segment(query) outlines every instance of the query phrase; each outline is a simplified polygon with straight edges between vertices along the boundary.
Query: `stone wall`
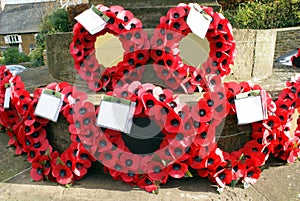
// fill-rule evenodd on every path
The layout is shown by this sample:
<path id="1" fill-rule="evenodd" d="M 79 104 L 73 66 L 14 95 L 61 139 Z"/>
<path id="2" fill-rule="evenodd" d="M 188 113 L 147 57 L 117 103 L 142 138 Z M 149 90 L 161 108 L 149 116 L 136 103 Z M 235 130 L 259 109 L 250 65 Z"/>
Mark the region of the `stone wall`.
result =
<path id="1" fill-rule="evenodd" d="M 276 36 L 276 30 L 234 30 L 234 35 L 237 46 L 237 56 L 235 60 L 235 64 L 231 66 L 232 72 L 225 80 L 246 81 L 253 79 L 260 80 L 272 75 L 273 59 Z M 74 82 L 76 78 L 76 74 L 73 68 L 73 60 L 69 52 L 69 44 L 72 38 L 72 33 L 60 33 L 58 34 L 54 34 L 47 36 L 47 53 L 49 70 L 49 74 L 54 78 L 70 82 Z M 188 56 L 184 55 L 184 51 L 182 51 L 182 58 L 189 62 L 190 65 L 193 65 L 199 61 L 189 61 Z M 205 51 L 205 46 L 205 42 L 202 45 Z M 189 40 L 195 40 L 192 36 Z M 119 58 L 123 58 L 121 54 Z M 196 44 L 200 43 L 197 40 Z M 116 37 L 115 40 L 119 40 Z M 203 61 L 206 61 L 205 57 Z"/>
<path id="2" fill-rule="evenodd" d="M 274 58 L 275 59 L 284 54 L 292 50 L 294 50 L 298 48 L 300 48 L 300 27 L 290 27 L 292 28 L 287 28 L 277 29 L 277 35 L 275 51 Z"/>
<path id="3" fill-rule="evenodd" d="M 234 29 L 234 37 L 236 44 L 237 55 L 233 65 L 231 74 L 225 80 L 243 81 L 254 80 L 261 80 L 266 78 L 272 75 L 273 62 L 274 52 L 276 41 L 276 30 L 260 30 Z"/>
<path id="4" fill-rule="evenodd" d="M 274 63 L 273 61 L 282 54 L 300 47 L 300 27 L 289 28 L 268 30 L 240 30 L 234 29 L 234 36 L 237 46 L 237 56 L 235 60 L 235 63 L 232 67 L 232 73 L 225 79 L 228 80 L 243 81 L 252 79 L 257 80 L 264 79 L 272 75 L 272 68 Z M 49 70 L 51 75 L 56 78 L 68 81 L 75 81 L 75 72 L 72 67 L 73 63 L 72 59 L 69 53 L 69 44 L 72 37 L 72 33 L 65 33 L 63 34 L 58 34 L 50 35 L 47 44 L 50 53 L 48 53 L 49 59 Z M 67 65 L 71 69 L 65 70 L 62 69 L 67 69 Z M 63 50 L 63 53 L 59 50 Z"/>
<path id="5" fill-rule="evenodd" d="M 49 75 L 55 78 L 63 81 L 74 82 L 76 79 L 76 72 L 74 69 L 74 64 L 73 59 L 70 54 L 69 47 L 70 43 L 72 39 L 72 33 L 57 33 L 59 34 L 55 34 L 47 35 L 46 39 L 47 53 L 47 60 L 49 72 Z"/>

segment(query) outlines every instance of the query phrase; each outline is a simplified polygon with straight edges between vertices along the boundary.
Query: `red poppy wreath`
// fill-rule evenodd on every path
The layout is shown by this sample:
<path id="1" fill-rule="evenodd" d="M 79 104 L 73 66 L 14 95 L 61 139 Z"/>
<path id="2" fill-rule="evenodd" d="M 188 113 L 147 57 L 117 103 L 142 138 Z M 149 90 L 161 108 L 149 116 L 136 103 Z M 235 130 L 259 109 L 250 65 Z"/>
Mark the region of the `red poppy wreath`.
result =
<path id="1" fill-rule="evenodd" d="M 165 81 L 167 86 L 175 90 L 177 86 L 172 83 L 180 83 L 191 92 L 198 86 L 205 87 L 201 81 L 202 70 L 196 69 L 195 67 L 184 64 L 180 56 L 179 43 L 185 36 L 192 32 L 187 22 L 187 19 L 191 9 L 190 5 L 182 3 L 169 10 L 166 15 L 160 18 L 160 23 L 156 28 L 150 42 L 151 46 L 150 52 L 155 65 L 155 71 L 159 74 L 163 73 L 164 77 L 159 77 Z M 215 12 L 210 7 L 200 6 L 201 9 L 212 18 L 205 38 L 208 40 L 210 49 L 208 60 L 203 65 L 206 74 L 215 74 L 223 77 L 230 73 L 230 64 L 232 64 L 235 57 L 235 48 L 236 46 L 233 37 L 232 28 L 229 22 L 222 14 Z M 167 73 L 165 69 L 161 69 L 160 65 L 168 68 L 169 73 Z"/>
<path id="2" fill-rule="evenodd" d="M 293 163 L 300 158 L 300 138 L 299 116 L 293 114 L 299 114 L 300 100 L 300 74 L 296 74 L 292 79 L 292 80 L 287 82 L 286 85 L 287 87 L 281 91 L 276 102 L 277 107 L 276 114 L 279 118 L 281 123 L 284 127 L 280 133 L 278 137 L 277 144 L 275 148 L 275 156 L 283 160 L 288 161 L 288 163 Z M 295 122 L 297 126 L 293 127 L 293 122 Z"/>
<path id="3" fill-rule="evenodd" d="M 17 124 L 12 128 L 10 143 L 17 148 L 17 154 L 26 153 L 28 154 L 28 161 L 32 163 L 32 167 L 30 174 L 34 181 L 38 181 L 46 178 L 50 180 L 56 181 L 61 184 L 68 184 L 73 182 L 78 179 L 82 178 L 86 173 L 91 164 L 94 159 L 85 149 L 79 139 L 76 133 L 71 133 L 71 140 L 72 142 L 67 150 L 60 154 L 56 151 L 54 151 L 47 138 L 47 133 L 45 128 L 49 121 L 43 118 L 33 115 L 42 89 L 37 89 L 32 97 L 30 93 L 24 89 L 24 85 L 19 76 L 11 78 L 9 82 L 11 86 L 11 107 L 15 108 Z M 58 84 L 54 83 L 50 84 L 45 88 L 66 94 L 63 102 L 63 106 L 60 113 L 62 113 L 69 123 L 73 123 L 73 110 L 68 98 L 71 94 L 75 101 L 85 97 L 86 95 L 75 90 L 67 83 L 63 82 Z"/>
<path id="4" fill-rule="evenodd" d="M 69 127 L 79 134 L 81 140 L 87 149 L 96 159 L 102 163 L 114 179 L 123 181 L 131 185 L 136 185 L 149 192 L 156 191 L 160 184 L 165 184 L 169 177 L 177 178 L 181 178 L 189 174 L 188 165 L 190 145 L 196 139 L 199 146 L 206 146 L 206 152 L 209 153 L 215 138 L 211 135 L 208 137 L 204 136 L 204 132 L 211 132 L 214 126 L 218 125 L 226 113 L 224 103 L 225 93 L 218 95 L 208 92 L 200 99 L 199 103 L 191 108 L 186 104 L 181 102 L 177 96 L 175 96 L 171 90 L 155 86 L 152 84 L 145 84 L 135 81 L 135 82 L 118 87 L 112 92 L 108 92 L 107 95 L 129 100 L 136 103 L 133 121 L 133 126 L 129 134 L 101 127 L 96 126 L 96 114 L 99 113 L 99 107 L 95 113 L 94 105 L 87 101 L 79 101 L 74 104 L 74 110 L 79 112 L 75 112 L 74 117 L 74 124 Z M 200 134 L 196 134 L 198 130 L 204 131 Z M 117 115 L 112 113 L 106 115 Z"/>
<path id="5" fill-rule="evenodd" d="M 146 64 L 149 58 L 149 53 L 148 51 L 150 47 L 146 32 L 141 29 L 142 25 L 141 21 L 134 17 L 134 15 L 120 6 L 112 6 L 109 8 L 102 5 L 98 5 L 97 8 L 110 18 L 109 19 L 104 29 L 95 35 L 91 35 L 81 24 L 77 23 L 73 29 L 73 39 L 70 45 L 70 52 L 74 59 L 75 63 L 75 68 L 80 76 L 87 81 L 89 88 L 95 91 L 98 91 L 102 89 L 107 90 L 112 90 L 118 79 L 119 79 L 125 75 L 131 70 Z M 118 37 L 124 49 L 123 61 L 118 63 L 117 66 L 105 69 L 103 65 L 99 64 L 95 54 L 95 49 L 94 45 L 97 37 L 105 34 L 106 33 L 110 33 Z"/>
<path id="6" fill-rule="evenodd" d="M 14 146 L 16 149 L 16 154 L 21 154 L 22 152 L 22 147 L 18 140 L 18 135 L 16 135 L 22 124 L 22 121 L 19 116 L 17 110 L 18 110 L 18 106 L 14 104 L 9 104 L 7 108 L 4 107 L 4 103 L 6 98 L 7 99 L 9 99 L 9 103 L 12 102 L 14 95 L 19 92 L 17 91 L 22 91 L 24 88 L 24 84 L 21 80 L 19 76 L 14 77 L 6 67 L 7 66 L 1 66 L 0 69 L 0 121 L 0 125 L 4 127 L 3 128 L 10 139 L 8 143 L 9 146 Z M 5 99 L 6 94 L 6 90 L 10 90 L 10 92 L 8 92 L 9 97 L 8 95 Z"/>
<path id="7" fill-rule="evenodd" d="M 211 152 L 203 157 L 203 151 L 198 149 L 203 147 L 192 144 L 191 147 L 189 166 L 197 171 L 199 176 L 208 178 L 215 183 L 222 189 L 228 184 L 234 184 L 241 181 L 246 185 L 255 183 L 259 177 L 261 172 L 260 166 L 264 165 L 270 153 L 274 153 L 276 144 L 282 128 L 279 118 L 274 114 L 276 107 L 271 97 L 268 93 L 266 99 L 267 103 L 268 119 L 261 121 L 263 122 L 252 123 L 252 140 L 248 141 L 240 150 L 228 153 L 215 146 L 211 148 Z M 236 112 L 234 99 L 236 95 L 253 90 L 263 90 L 259 85 L 252 85 L 247 82 L 243 82 L 239 84 L 234 82 L 230 82 L 228 83 L 224 83 L 226 91 L 226 101 L 228 114 L 235 114 Z M 217 134 L 213 133 L 214 137 Z"/>
<path id="8" fill-rule="evenodd" d="M 151 64 L 158 77 L 165 82 L 166 86 L 173 90 L 177 89 L 181 87 L 187 92 L 191 93 L 195 91 L 197 86 L 206 87 L 202 79 L 203 74 L 215 74 L 222 77 L 230 73 L 230 65 L 235 57 L 235 43 L 233 39 L 231 24 L 221 14 L 214 12 L 212 8 L 206 7 L 201 7 L 212 19 L 207 32 L 206 37 L 210 45 L 209 59 L 203 65 L 205 71 L 183 63 L 180 57 L 178 48 L 180 41 L 192 31 L 187 24 L 186 20 L 190 10 L 190 6 L 186 4 L 181 4 L 170 9 L 167 14 L 160 19 L 160 23 L 155 29 L 152 37 L 149 42 L 147 33 L 142 30 L 142 25 L 140 21 L 136 19 L 130 11 L 123 10 L 121 6 L 113 6 L 109 8 L 102 5 L 96 7 L 110 18 L 104 30 L 92 36 L 81 24 L 77 23 L 74 27 L 73 32 L 74 36 L 70 47 L 70 51 L 75 61 L 75 68 L 84 80 L 88 82 L 90 88 L 97 92 L 102 89 L 109 91 L 113 89 L 121 78 L 125 78 L 126 82 L 138 81 L 142 80 L 145 64 Z M 97 37 L 109 32 L 113 34 L 119 38 L 125 51 L 122 61 L 116 66 L 104 69 L 102 65 L 98 63 L 95 53 L 94 43 Z M 149 53 L 152 59 L 150 61 Z"/>

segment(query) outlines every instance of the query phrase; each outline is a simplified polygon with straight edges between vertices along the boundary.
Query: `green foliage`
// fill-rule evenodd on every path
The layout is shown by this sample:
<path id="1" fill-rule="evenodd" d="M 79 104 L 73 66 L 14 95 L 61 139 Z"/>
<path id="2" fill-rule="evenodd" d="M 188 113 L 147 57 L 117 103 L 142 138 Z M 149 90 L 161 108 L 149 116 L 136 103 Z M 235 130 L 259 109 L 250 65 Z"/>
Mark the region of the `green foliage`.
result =
<path id="1" fill-rule="evenodd" d="M 3 54 L 4 60 L 4 64 L 8 65 L 11 64 L 15 64 L 23 62 L 28 62 L 30 60 L 28 56 L 25 54 L 21 52 L 21 54 L 18 49 L 19 48 L 13 47 L 11 47 L 7 49 L 6 50 Z"/>
<path id="2" fill-rule="evenodd" d="M 29 56 L 30 58 L 30 65 L 31 67 L 35 67 L 44 65 L 43 56 L 43 49 L 42 47 L 38 47 L 32 51 Z"/>
<path id="3" fill-rule="evenodd" d="M 38 46 L 45 48 L 45 36 L 48 34 L 62 32 L 66 32 L 70 31 L 68 17 L 68 12 L 64 9 L 56 9 L 54 12 L 45 16 L 43 22 L 41 26 L 41 30 L 39 34 L 37 36 L 37 42 Z"/>
<path id="4" fill-rule="evenodd" d="M 300 4 L 300 0 L 255 0 L 253 1 L 239 4 L 235 10 L 224 10 L 223 13 L 229 20 L 235 28 L 250 29 L 265 29 L 280 28 L 296 26 L 300 26 L 300 9 L 299 11 Z"/>
<path id="5" fill-rule="evenodd" d="M 0 65 L 4 65 L 5 63 L 4 57 L 0 57 Z"/>
<path id="6" fill-rule="evenodd" d="M 37 34 L 36 38 L 37 48 L 32 51 L 30 55 L 30 65 L 33 67 L 44 65 L 43 58 L 43 51 L 45 48 L 46 44 L 45 39 L 47 34 L 49 34 L 61 32 L 69 32 L 70 30 L 69 25 L 68 12 L 64 9 L 56 9 L 53 13 L 49 14 L 44 17 L 43 22 L 40 28 L 40 33 Z"/>

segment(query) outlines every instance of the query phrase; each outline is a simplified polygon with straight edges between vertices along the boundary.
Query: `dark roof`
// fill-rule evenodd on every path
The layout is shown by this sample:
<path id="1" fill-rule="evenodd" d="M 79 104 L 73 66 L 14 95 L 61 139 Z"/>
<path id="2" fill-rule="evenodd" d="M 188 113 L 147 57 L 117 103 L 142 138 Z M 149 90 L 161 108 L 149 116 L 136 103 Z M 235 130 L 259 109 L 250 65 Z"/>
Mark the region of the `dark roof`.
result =
<path id="1" fill-rule="evenodd" d="M 39 27 L 42 21 L 44 15 L 51 12 L 56 6 L 56 2 L 40 2 L 38 3 L 28 3 L 24 4 L 6 5 L 4 9 L 0 14 L 0 34 L 10 34 L 31 33 L 35 33 L 39 32 Z"/>

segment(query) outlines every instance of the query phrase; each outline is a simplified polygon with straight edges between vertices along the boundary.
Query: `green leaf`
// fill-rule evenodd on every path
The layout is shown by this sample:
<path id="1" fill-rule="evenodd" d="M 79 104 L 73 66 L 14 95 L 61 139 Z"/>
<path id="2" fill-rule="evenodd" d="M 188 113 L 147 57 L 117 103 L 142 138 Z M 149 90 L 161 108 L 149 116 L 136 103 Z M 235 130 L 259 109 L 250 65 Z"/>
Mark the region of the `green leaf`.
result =
<path id="1" fill-rule="evenodd" d="M 231 185 L 230 183 L 231 187 L 235 187 L 238 183 L 238 180 L 232 180 Z"/>
<path id="2" fill-rule="evenodd" d="M 192 178 L 193 177 L 192 173 L 188 170 L 185 174 L 185 177 L 188 178 Z"/>
<path id="3" fill-rule="evenodd" d="M 63 165 L 64 166 L 65 165 L 63 161 L 62 161 L 60 157 L 57 157 L 56 162 L 57 165 Z"/>

